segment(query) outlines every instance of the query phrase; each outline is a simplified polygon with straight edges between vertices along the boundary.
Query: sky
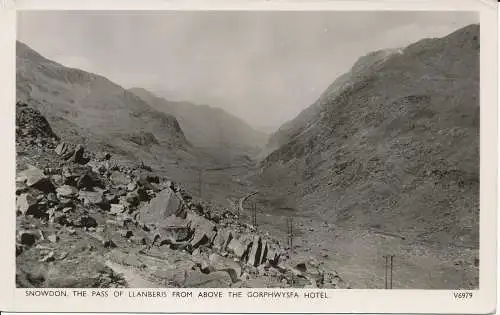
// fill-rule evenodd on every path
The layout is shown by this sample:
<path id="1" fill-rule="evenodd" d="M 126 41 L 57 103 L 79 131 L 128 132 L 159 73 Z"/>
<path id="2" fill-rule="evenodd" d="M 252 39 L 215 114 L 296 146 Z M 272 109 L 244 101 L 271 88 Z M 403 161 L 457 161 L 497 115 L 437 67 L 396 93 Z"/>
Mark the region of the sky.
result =
<path id="1" fill-rule="evenodd" d="M 380 49 L 402 47 L 424 38 L 444 36 L 459 28 L 480 21 L 476 13 L 452 11 L 448 12 L 334 12 L 230 12 L 216 11 L 153 12 L 44 11 L 25 11 L 18 14 L 18 39 L 48 58 L 70 67 L 74 67 L 102 75 L 125 88 L 142 87 L 172 101 L 185 101 L 219 107 L 241 118 L 254 127 L 266 131 L 275 129 L 313 103 L 326 88 L 339 76 L 348 71 L 358 58 L 372 51 Z"/>

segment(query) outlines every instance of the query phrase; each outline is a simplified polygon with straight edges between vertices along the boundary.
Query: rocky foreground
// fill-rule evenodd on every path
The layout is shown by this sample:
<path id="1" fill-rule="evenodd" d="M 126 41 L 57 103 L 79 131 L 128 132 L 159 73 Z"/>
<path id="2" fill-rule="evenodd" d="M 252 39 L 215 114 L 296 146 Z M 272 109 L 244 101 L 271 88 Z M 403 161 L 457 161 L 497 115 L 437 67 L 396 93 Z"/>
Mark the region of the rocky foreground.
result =
<path id="1" fill-rule="evenodd" d="M 54 133 L 46 119 L 37 111 L 25 103 L 17 103 L 16 108 L 16 148 L 17 152 L 16 205 L 16 283 L 18 287 L 271 287 L 347 288 L 347 284 L 334 272 L 328 272 L 312 257 L 290 257 L 290 249 L 281 245 L 269 235 L 263 235 L 255 227 L 239 222 L 236 209 L 225 209 L 207 206 L 202 202 L 195 202 L 182 185 L 157 174 L 149 167 L 140 162 L 133 166 L 122 164 L 108 153 L 88 152 L 82 145 L 64 142 Z"/>

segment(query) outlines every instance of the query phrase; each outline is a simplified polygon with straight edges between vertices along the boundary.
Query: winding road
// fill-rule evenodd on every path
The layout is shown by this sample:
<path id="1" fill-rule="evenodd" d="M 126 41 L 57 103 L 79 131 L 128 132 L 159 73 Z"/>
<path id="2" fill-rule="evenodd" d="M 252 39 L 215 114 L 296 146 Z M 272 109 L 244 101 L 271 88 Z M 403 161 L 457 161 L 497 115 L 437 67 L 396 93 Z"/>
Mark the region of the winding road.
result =
<path id="1" fill-rule="evenodd" d="M 238 208 L 239 206 L 239 213 L 243 213 L 244 212 L 244 208 L 243 204 L 245 200 L 252 196 L 257 194 L 259 192 L 257 191 L 248 194 L 240 198 L 239 201 Z"/>

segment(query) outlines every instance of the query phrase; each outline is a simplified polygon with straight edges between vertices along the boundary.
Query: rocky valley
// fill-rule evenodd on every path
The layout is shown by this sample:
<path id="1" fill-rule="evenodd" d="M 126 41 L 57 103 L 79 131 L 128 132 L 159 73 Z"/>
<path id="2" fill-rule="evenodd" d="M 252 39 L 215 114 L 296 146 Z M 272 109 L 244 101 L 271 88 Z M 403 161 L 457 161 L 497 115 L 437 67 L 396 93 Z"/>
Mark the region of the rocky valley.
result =
<path id="1" fill-rule="evenodd" d="M 403 48 L 376 51 L 360 58 L 349 72 L 339 77 L 320 95 L 319 99 L 268 137 L 225 111 L 183 102 L 170 102 L 141 88 L 125 89 L 103 77 L 48 60 L 24 44 L 17 43 L 16 166 L 16 283 L 18 287 L 78 287 L 97 288 L 120 287 L 142 288 L 167 287 L 371 288 L 384 288 L 384 256 L 394 255 L 394 289 L 474 289 L 479 285 L 479 25 L 470 25 L 442 38 L 425 39 Z"/>

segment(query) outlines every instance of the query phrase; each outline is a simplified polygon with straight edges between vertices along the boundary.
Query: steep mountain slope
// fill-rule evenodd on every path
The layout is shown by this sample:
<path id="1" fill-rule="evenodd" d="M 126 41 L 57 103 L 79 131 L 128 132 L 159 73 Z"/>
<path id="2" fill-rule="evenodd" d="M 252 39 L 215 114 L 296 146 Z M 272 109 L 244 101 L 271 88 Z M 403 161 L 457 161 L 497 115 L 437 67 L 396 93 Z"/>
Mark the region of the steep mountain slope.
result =
<path id="1" fill-rule="evenodd" d="M 458 246 L 478 247 L 479 179 L 479 25 L 470 25 L 442 38 L 422 40 L 396 52 L 378 53 L 360 59 L 349 74 L 342 76 L 321 96 L 319 100 L 291 122 L 282 127 L 271 139 L 270 144 L 280 146 L 263 161 L 263 169 L 259 181 L 281 191 L 288 203 L 303 213 L 310 213 L 344 226 L 375 228 L 402 235 L 414 241 L 444 245 L 452 243 Z"/>
<path id="2" fill-rule="evenodd" d="M 209 147 L 231 151 L 235 153 L 250 153 L 255 152 L 264 145 L 267 138 L 266 134 L 256 130 L 237 117 L 230 114 L 219 108 L 215 108 L 205 105 L 197 105 L 187 102 L 172 102 L 159 97 L 144 89 L 140 88 L 134 88 L 129 90 L 145 101 L 152 107 L 158 110 L 175 116 L 178 120 L 181 127 L 185 134 L 188 141 L 194 145 L 200 147 Z"/>
<path id="3" fill-rule="evenodd" d="M 189 146 L 175 117 L 153 109 L 138 97 L 103 77 L 77 69 L 69 68 L 45 58 L 24 44 L 17 41 L 16 65 L 17 69 L 17 100 L 25 101 L 29 100 L 48 120 L 58 134 L 65 140 L 82 143 L 91 148 L 105 149 L 126 155 L 133 153 L 142 156 L 151 150 L 166 149 L 186 150 Z"/>
<path id="4" fill-rule="evenodd" d="M 387 58 L 394 54 L 400 53 L 400 49 L 386 49 L 372 52 L 362 57 L 355 63 L 350 71 L 337 78 L 325 91 L 318 99 L 315 103 L 303 110 L 298 116 L 282 125 L 277 131 L 270 136 L 266 148 L 273 150 L 284 144 L 299 134 L 306 129 L 317 119 L 320 114 L 321 108 L 323 107 L 340 93 L 344 89 L 355 82 L 362 79 L 364 75 L 377 70 Z"/>

